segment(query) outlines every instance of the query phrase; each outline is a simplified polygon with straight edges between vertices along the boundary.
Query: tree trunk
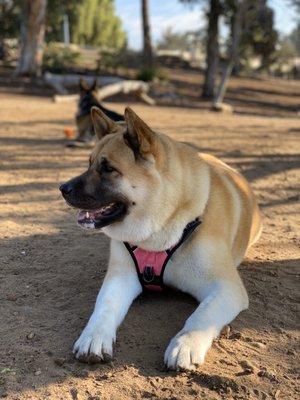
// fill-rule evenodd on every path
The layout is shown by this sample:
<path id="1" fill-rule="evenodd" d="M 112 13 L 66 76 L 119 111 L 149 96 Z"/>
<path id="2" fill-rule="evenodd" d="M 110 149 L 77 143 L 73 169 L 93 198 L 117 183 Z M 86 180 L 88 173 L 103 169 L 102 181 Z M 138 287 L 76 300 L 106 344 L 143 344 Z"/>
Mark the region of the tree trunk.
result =
<path id="1" fill-rule="evenodd" d="M 210 0 L 210 10 L 208 16 L 207 42 L 206 49 L 206 65 L 205 80 L 203 88 L 202 97 L 212 99 L 214 96 L 215 86 L 215 82 L 217 74 L 218 65 L 219 57 L 219 44 L 218 40 L 219 32 L 218 26 L 219 18 L 221 14 L 222 10 L 221 5 L 219 0 Z"/>
<path id="2" fill-rule="evenodd" d="M 142 0 L 142 14 L 143 36 L 143 56 L 144 66 L 147 68 L 152 68 L 154 63 L 153 58 L 153 54 L 151 38 L 150 26 L 149 22 L 148 9 L 148 0 Z"/>
<path id="3" fill-rule="evenodd" d="M 228 63 L 224 71 L 221 82 L 219 87 L 218 92 L 213 102 L 213 107 L 218 108 L 223 101 L 225 94 L 228 82 L 232 73 L 233 68 L 237 61 L 239 45 L 241 33 L 242 18 L 244 14 L 247 0 L 235 0 L 235 14 L 233 18 L 232 36 L 230 53 Z"/>
<path id="4" fill-rule="evenodd" d="M 43 49 L 45 30 L 45 17 L 47 0 L 25 0 L 23 12 L 23 18 L 21 28 L 21 53 L 18 66 L 16 72 L 17 75 L 28 76 L 37 76 L 41 75 L 42 60 L 43 54 Z"/>

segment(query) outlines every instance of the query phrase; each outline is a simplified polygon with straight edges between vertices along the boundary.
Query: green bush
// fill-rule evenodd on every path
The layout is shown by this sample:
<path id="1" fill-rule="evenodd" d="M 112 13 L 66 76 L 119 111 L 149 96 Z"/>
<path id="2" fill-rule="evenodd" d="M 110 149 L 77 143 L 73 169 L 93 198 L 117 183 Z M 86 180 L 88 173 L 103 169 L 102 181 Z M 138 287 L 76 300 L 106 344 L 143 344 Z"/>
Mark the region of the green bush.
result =
<path id="1" fill-rule="evenodd" d="M 140 80 L 142 80 L 146 82 L 150 82 L 153 81 L 157 74 L 157 70 L 154 68 L 144 68 L 140 69 L 137 75 L 137 79 Z"/>
<path id="2" fill-rule="evenodd" d="M 161 69 L 156 70 L 156 78 L 161 81 L 166 82 L 167 82 L 171 79 L 170 78 L 169 74 L 167 70 L 163 69 L 159 68 Z"/>
<path id="3" fill-rule="evenodd" d="M 66 47 L 65 45 L 57 43 L 51 43 L 46 46 L 43 56 L 43 68 L 55 72 L 60 72 L 72 68 L 77 65 L 78 65 L 81 59 L 81 55 L 78 51 L 71 47 Z"/>
<path id="4" fill-rule="evenodd" d="M 103 71 L 111 69 L 115 71 L 119 68 L 138 68 L 141 62 L 141 57 L 139 53 L 132 50 L 129 50 L 125 47 L 118 51 L 115 51 L 102 49 L 99 53 L 99 58 L 97 64 L 98 71 Z"/>
<path id="5" fill-rule="evenodd" d="M 99 53 L 99 58 L 97 62 L 97 67 L 98 71 L 112 69 L 114 70 L 121 65 L 120 56 L 121 58 L 120 53 L 117 53 L 113 51 L 103 50 L 102 49 Z"/>
<path id="6" fill-rule="evenodd" d="M 151 68 L 143 68 L 141 69 L 140 69 L 137 75 L 137 79 L 142 80 L 146 82 L 151 82 L 155 80 L 166 81 L 170 80 L 169 79 L 169 77 L 167 71 L 161 69 Z"/>

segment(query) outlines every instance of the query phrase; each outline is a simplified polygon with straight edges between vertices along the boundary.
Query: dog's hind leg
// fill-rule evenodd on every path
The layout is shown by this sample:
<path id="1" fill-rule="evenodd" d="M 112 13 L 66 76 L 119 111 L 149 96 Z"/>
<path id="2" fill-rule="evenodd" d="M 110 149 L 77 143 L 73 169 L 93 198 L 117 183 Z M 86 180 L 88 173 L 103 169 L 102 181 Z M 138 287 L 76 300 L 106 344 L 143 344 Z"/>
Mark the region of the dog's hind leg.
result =
<path id="1" fill-rule="evenodd" d="M 218 336 L 222 328 L 233 320 L 240 312 L 248 307 L 248 298 L 246 290 L 234 266 L 226 266 L 226 274 L 223 273 L 210 280 L 204 285 L 200 284 L 201 288 L 198 295 L 189 291 L 192 294 L 202 302 L 194 312 L 187 320 L 183 328 L 171 341 L 165 353 L 164 361 L 167 367 L 174 370 L 183 369 L 190 370 L 203 363 L 206 353 L 210 347 L 214 338 Z"/>
<path id="2" fill-rule="evenodd" d="M 115 342 L 117 329 L 123 320 L 133 300 L 141 293 L 142 289 L 137 276 L 135 268 L 132 264 L 132 260 L 128 257 L 128 253 L 122 243 L 117 243 L 112 241 L 110 261 L 107 274 L 97 298 L 96 305 L 87 325 L 74 345 L 73 352 L 76 358 L 83 362 L 92 363 L 103 361 L 109 361 L 113 355 L 113 343 Z"/>

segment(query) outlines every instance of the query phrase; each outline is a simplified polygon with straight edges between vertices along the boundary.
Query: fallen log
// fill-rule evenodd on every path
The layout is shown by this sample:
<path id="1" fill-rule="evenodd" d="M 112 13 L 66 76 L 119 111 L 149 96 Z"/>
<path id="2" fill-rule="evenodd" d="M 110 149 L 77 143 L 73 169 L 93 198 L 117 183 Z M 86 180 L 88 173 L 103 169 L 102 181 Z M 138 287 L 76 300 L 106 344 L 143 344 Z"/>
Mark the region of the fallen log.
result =
<path id="1" fill-rule="evenodd" d="M 103 100 L 106 98 L 120 93 L 125 94 L 129 94 L 129 93 L 134 95 L 144 102 L 149 105 L 155 105 L 155 100 L 151 98 L 148 94 L 149 89 L 149 85 L 145 82 L 136 80 L 124 80 L 109 84 L 98 89 L 97 94 L 99 101 Z M 69 95 L 65 94 L 61 95 L 59 94 L 54 96 L 54 101 L 59 103 L 66 102 L 78 101 L 80 95 L 76 94 Z"/>
<path id="2" fill-rule="evenodd" d="M 138 95 L 137 96 L 143 101 L 147 104 L 152 106 L 156 105 L 156 101 L 152 98 L 145 92 L 140 92 L 136 94 Z"/>
<path id="3" fill-rule="evenodd" d="M 60 94 L 65 95 L 69 93 L 66 87 L 79 85 L 79 82 L 83 75 L 75 74 L 64 74 L 66 75 L 53 74 L 49 72 L 46 72 L 43 77 L 46 83 L 53 87 L 59 95 Z M 91 86 L 96 79 L 99 86 L 103 86 L 115 83 L 121 81 L 121 78 L 117 77 L 101 76 L 93 75 L 83 77 L 85 80 Z"/>
<path id="4" fill-rule="evenodd" d="M 222 103 L 214 103 L 211 108 L 212 111 L 218 112 L 229 113 L 233 113 L 233 108 L 230 104 Z"/>

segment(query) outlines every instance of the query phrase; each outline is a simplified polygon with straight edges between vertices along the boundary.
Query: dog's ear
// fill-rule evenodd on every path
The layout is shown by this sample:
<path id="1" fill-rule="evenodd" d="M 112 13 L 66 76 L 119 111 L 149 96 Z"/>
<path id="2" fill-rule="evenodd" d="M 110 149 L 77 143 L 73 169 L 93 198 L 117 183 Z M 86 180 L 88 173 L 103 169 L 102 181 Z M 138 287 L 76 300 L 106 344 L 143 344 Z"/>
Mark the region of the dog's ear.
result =
<path id="1" fill-rule="evenodd" d="M 100 139 L 101 139 L 106 135 L 111 133 L 115 133 L 119 131 L 121 127 L 117 123 L 112 120 L 102 111 L 97 107 L 93 106 L 91 110 L 91 115 L 96 136 Z"/>
<path id="2" fill-rule="evenodd" d="M 145 156 L 152 152 L 155 139 L 155 134 L 147 124 L 130 108 L 126 107 L 124 116 L 127 126 L 127 130 L 124 134 L 124 138 L 125 142 L 133 151 L 136 159 L 140 155 Z"/>
<path id="3" fill-rule="evenodd" d="M 91 91 L 94 91 L 98 89 L 98 85 L 97 78 L 95 78 L 93 83 L 90 88 Z"/>
<path id="4" fill-rule="evenodd" d="M 89 87 L 87 83 L 84 78 L 80 78 L 79 83 L 79 89 L 82 91 L 88 91 L 89 89 Z"/>

